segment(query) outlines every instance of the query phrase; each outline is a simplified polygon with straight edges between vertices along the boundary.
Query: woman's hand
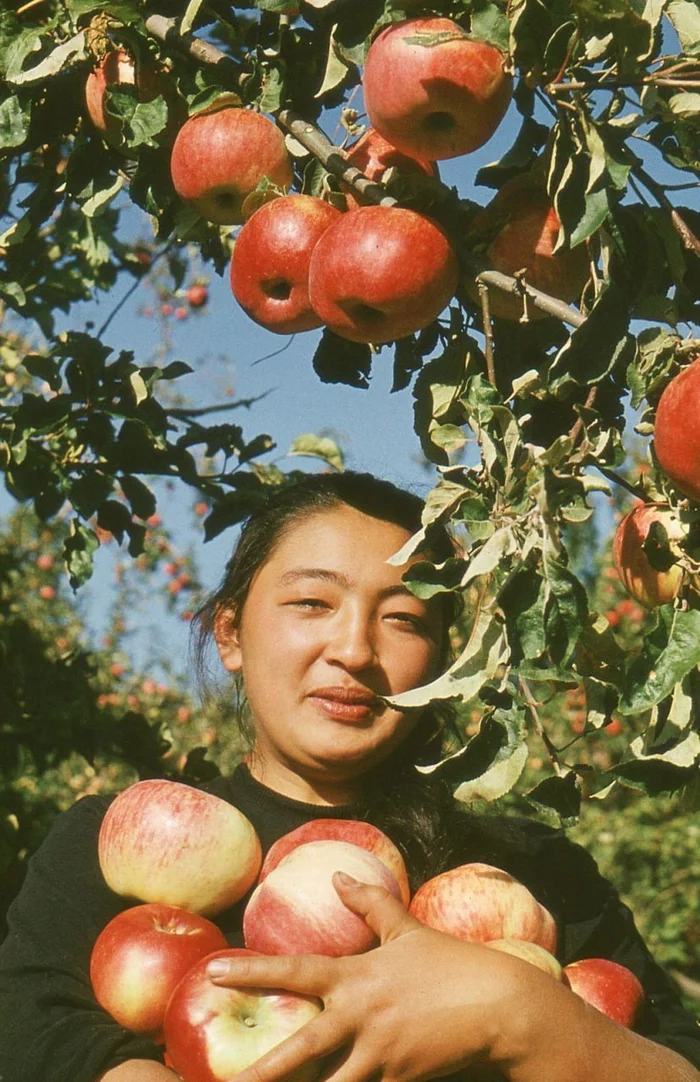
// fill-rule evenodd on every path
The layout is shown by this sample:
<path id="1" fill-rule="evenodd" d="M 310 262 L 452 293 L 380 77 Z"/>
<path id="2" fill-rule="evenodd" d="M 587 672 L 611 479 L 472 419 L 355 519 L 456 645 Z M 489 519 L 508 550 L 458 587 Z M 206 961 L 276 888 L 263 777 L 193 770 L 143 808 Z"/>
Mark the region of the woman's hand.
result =
<path id="1" fill-rule="evenodd" d="M 321 998 L 325 1011 L 238 1076 L 239 1082 L 277 1082 L 308 1060 L 329 1057 L 324 1078 L 337 1082 L 362 1082 L 379 1077 L 394 1082 L 415 1082 L 451 1073 L 461 1068 L 493 1063 L 504 1015 L 517 1010 L 517 997 L 523 993 L 517 977 L 531 969 L 536 976 L 546 976 L 525 963 L 482 946 L 467 944 L 421 925 L 384 889 L 358 884 L 337 873 L 334 881 L 344 904 L 363 917 L 381 940 L 381 947 L 361 955 L 338 958 L 314 956 L 234 958 L 227 962 L 226 974 L 212 978 L 217 984 L 284 988 Z"/>

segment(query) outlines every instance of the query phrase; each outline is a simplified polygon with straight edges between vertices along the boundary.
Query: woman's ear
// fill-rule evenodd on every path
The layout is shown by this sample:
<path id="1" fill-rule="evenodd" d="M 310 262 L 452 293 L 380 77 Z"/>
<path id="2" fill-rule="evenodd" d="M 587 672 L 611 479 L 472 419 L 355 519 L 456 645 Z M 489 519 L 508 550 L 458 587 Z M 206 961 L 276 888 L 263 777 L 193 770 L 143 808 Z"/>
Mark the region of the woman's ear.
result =
<path id="1" fill-rule="evenodd" d="M 228 672 L 238 672 L 242 666 L 242 659 L 235 613 L 230 609 L 220 608 L 215 615 L 213 628 L 214 636 L 222 663 Z"/>

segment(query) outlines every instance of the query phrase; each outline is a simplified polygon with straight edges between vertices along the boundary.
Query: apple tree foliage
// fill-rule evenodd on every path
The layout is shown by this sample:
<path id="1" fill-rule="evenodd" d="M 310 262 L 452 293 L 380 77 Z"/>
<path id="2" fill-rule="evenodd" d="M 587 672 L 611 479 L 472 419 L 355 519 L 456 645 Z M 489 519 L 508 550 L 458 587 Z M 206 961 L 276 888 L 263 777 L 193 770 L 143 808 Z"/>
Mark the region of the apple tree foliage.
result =
<path id="1" fill-rule="evenodd" d="M 42 333 L 42 347 L 28 351 L 10 330 L 0 344 L 3 369 L 24 378 L 8 381 L 0 400 L 0 460 L 9 492 L 47 522 L 69 507 L 64 559 L 73 587 L 89 578 L 98 529 L 110 531 L 137 558 L 146 544 L 146 521 L 157 509 L 151 478 L 179 479 L 209 501 L 208 538 L 239 522 L 282 477 L 263 461 L 272 439 L 171 408 L 164 390 L 188 370 L 184 364 L 149 365 L 111 345 L 114 327 L 57 333 L 54 314 L 144 271 L 124 235 L 124 200 L 141 208 L 152 221 L 154 253 L 178 271 L 187 244 L 218 273 L 226 271 L 233 231 L 209 225 L 177 199 L 168 172 L 173 97 L 140 102 L 127 86 L 109 93 L 108 110 L 120 125 L 129 156 L 110 148 L 84 117 L 83 90 L 86 74 L 111 46 L 164 63 L 177 94 L 192 115 L 222 96 L 273 115 L 290 136 L 297 190 L 334 195 L 344 165 L 320 130 L 326 109 L 343 106 L 346 125 L 353 127 L 364 54 L 379 27 L 418 15 L 441 14 L 509 53 L 520 130 L 510 151 L 476 177 L 487 190 L 532 167 L 541 171 L 562 224 L 562 246 L 587 246 L 592 276 L 577 310 L 529 294 L 527 283 L 481 278 L 488 287 L 521 291 L 523 314 L 520 322 L 489 321 L 468 287 L 485 266 L 468 233 L 475 205 L 439 182 L 390 179 L 386 194 L 439 220 L 450 233 L 462 264 L 461 286 L 449 309 L 435 324 L 378 352 L 393 354 L 395 391 L 412 385 L 417 439 L 439 478 L 427 502 L 424 526 L 450 521 L 466 540 L 465 554 L 437 567 L 425 561 L 411 568 L 411 587 L 424 598 L 449 589 L 464 593 L 466 627 L 457 661 L 436 683 L 402 697 L 403 706 L 416 709 L 433 697 L 453 700 L 465 719 L 476 711 L 480 723 L 464 748 L 444 764 L 464 799 L 498 798 L 519 782 L 526 763 L 528 729 L 543 741 L 549 772 L 528 795 L 566 820 L 577 815 L 581 793 L 601 797 L 625 785 L 653 794 L 692 788 L 700 761 L 700 604 L 693 590 L 651 615 L 634 647 L 626 650 L 611 622 L 599 610 L 574 554 L 593 512 L 592 499 L 621 483 L 640 497 L 672 503 L 691 530 L 682 562 L 692 572 L 699 514 L 658 471 L 653 457 L 625 480 L 633 409 L 638 434 L 651 435 L 660 391 L 695 351 L 700 279 L 700 219 L 696 199 L 700 151 L 700 8 L 696 0 L 433 0 L 255 0 L 233 5 L 221 1 L 29 0 L 0 15 L 0 189 L 2 270 L 0 296 L 5 309 Z M 620 717 L 631 736 L 625 757 L 591 779 L 566 744 L 555 744 L 544 723 L 543 703 L 575 689 L 581 695 L 589 733 Z M 313 360 L 320 380 L 366 386 L 377 350 L 323 333 Z M 661 536 L 654 558 L 662 564 L 669 550 Z M 533 308 L 543 308 L 551 318 L 532 319 Z"/>

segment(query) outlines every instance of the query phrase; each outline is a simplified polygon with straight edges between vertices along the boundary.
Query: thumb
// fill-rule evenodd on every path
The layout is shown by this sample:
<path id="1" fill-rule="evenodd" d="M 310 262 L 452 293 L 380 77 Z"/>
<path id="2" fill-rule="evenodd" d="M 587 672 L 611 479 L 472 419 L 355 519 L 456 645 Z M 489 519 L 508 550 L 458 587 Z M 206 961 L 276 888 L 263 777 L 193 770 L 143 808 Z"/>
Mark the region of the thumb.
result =
<path id="1" fill-rule="evenodd" d="M 407 912 L 402 903 L 384 887 L 362 883 L 343 872 L 336 872 L 333 876 L 333 884 L 342 902 L 352 911 L 363 918 L 372 931 L 379 937 L 382 944 L 387 943 L 423 925 Z"/>

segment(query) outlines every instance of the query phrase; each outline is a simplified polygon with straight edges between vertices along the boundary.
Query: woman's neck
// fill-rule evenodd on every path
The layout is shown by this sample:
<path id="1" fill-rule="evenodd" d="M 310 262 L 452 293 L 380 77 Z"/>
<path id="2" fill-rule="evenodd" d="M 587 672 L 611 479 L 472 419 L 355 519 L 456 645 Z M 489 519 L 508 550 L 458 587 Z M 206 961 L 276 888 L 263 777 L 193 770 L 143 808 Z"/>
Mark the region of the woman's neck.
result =
<path id="1" fill-rule="evenodd" d="M 360 789 L 359 782 L 352 779 L 341 779 L 315 778 L 311 772 L 303 774 L 279 761 L 271 761 L 254 751 L 244 758 L 252 777 L 262 785 L 280 794 L 305 803 L 323 806 L 333 806 L 351 805 L 358 800 Z"/>

